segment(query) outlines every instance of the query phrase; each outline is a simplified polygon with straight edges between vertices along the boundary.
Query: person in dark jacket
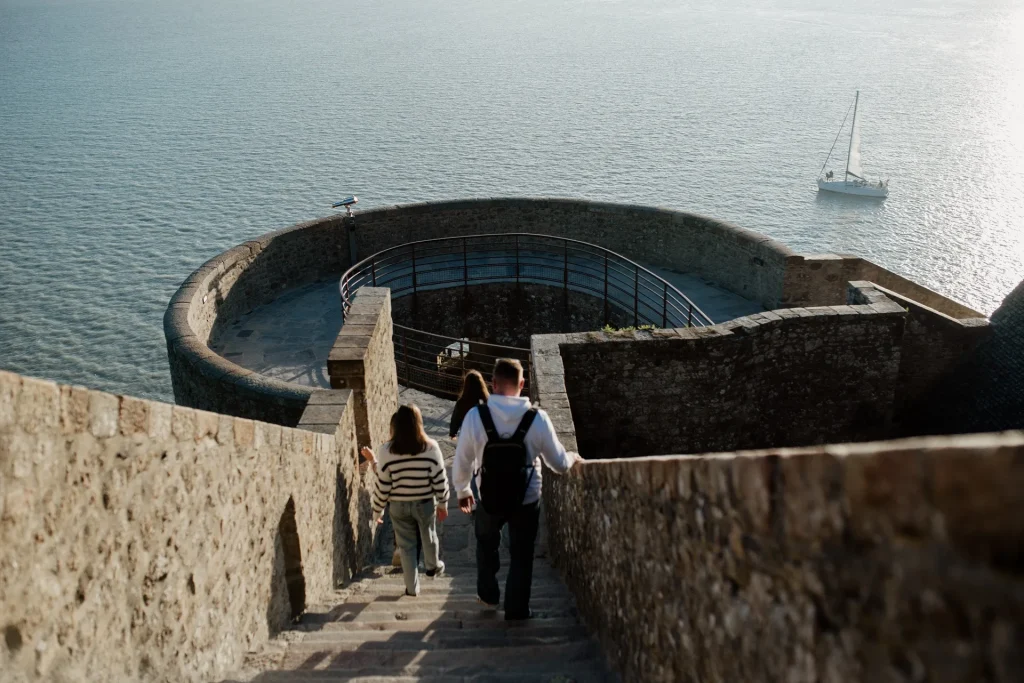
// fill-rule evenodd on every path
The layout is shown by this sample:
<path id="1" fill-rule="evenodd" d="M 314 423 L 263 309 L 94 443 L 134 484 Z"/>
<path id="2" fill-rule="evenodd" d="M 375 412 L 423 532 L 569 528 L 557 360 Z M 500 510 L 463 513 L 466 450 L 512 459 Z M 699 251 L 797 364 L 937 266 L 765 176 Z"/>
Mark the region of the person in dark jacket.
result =
<path id="1" fill-rule="evenodd" d="M 464 418 L 469 411 L 481 403 L 485 403 L 489 397 L 489 392 L 482 374 L 476 370 L 470 370 L 464 377 L 460 395 L 455 404 L 451 418 L 449 435 L 452 439 L 456 438 L 461 428 Z"/>

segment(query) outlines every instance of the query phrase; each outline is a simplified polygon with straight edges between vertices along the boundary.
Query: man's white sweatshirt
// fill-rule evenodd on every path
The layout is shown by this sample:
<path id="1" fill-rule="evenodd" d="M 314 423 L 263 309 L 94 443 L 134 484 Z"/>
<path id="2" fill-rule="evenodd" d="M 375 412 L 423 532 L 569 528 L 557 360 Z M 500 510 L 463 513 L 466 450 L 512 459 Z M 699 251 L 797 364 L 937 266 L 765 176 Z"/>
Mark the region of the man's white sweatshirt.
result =
<path id="1" fill-rule="evenodd" d="M 539 409 L 538 414 L 526 435 L 525 446 L 534 463 L 534 474 L 531 479 L 524 500 L 524 505 L 533 503 L 540 499 L 542 473 L 541 459 L 555 472 L 560 474 L 569 470 L 574 464 L 574 457 L 569 455 L 559 440 L 549 417 L 545 411 Z M 459 434 L 453 469 L 453 483 L 460 499 L 471 496 L 471 479 L 475 476 L 479 478 L 482 454 L 488 439 L 477 408 L 472 408 L 466 415 Z M 499 435 L 506 439 L 514 434 L 522 418 L 532 405 L 528 398 L 491 395 L 486 403 Z M 479 479 L 476 485 L 479 491 Z"/>

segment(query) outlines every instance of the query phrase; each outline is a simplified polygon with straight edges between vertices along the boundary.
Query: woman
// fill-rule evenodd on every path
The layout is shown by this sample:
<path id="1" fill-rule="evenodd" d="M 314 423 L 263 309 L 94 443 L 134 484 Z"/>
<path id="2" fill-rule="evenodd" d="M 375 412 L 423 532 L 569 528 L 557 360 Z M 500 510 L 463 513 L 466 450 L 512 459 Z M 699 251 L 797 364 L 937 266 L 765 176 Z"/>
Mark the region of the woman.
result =
<path id="1" fill-rule="evenodd" d="M 489 394 L 485 381 L 481 373 L 476 370 L 470 370 L 463 379 L 462 389 L 454 407 L 450 424 L 449 435 L 452 439 L 456 438 L 466 415 L 472 408 L 487 401 Z"/>
<path id="2" fill-rule="evenodd" d="M 443 573 L 445 566 L 439 559 L 436 520 L 446 520 L 449 494 L 449 485 L 441 451 L 436 441 L 428 438 L 424 430 L 420 410 L 414 405 L 401 405 L 391 420 L 391 440 L 384 444 L 378 456 L 365 446 L 362 450 L 364 457 L 375 462 L 378 474 L 373 499 L 373 517 L 380 525 L 385 506 L 389 504 L 403 571 L 407 596 L 419 595 L 419 581 L 416 557 L 418 537 L 422 539 L 426 572 L 429 577 Z"/>

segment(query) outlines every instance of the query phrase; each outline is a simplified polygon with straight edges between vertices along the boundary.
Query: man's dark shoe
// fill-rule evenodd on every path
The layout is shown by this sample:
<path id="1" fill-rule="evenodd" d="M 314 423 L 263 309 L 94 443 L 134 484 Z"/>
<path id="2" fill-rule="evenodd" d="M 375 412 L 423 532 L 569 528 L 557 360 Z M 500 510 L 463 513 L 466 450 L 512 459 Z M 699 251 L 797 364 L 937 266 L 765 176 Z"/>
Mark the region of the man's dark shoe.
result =
<path id="1" fill-rule="evenodd" d="M 499 606 L 497 603 L 490 603 L 486 601 L 478 595 L 476 599 L 478 603 L 491 610 L 497 610 Z"/>
<path id="2" fill-rule="evenodd" d="M 445 571 L 446 566 L 444 562 L 439 560 L 436 568 L 432 570 L 429 569 L 425 571 L 426 576 L 431 578 L 442 575 Z"/>
<path id="3" fill-rule="evenodd" d="M 510 613 L 506 612 L 505 619 L 507 621 L 520 621 L 527 620 L 533 618 L 534 614 L 532 610 L 528 609 L 526 613 Z"/>

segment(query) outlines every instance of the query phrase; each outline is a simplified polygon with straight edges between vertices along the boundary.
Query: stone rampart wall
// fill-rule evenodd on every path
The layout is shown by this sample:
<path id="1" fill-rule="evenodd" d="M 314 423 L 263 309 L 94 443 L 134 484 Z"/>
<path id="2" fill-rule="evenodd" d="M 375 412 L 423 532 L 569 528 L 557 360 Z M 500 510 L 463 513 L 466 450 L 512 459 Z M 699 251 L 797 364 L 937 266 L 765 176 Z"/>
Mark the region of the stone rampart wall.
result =
<path id="1" fill-rule="evenodd" d="M 910 428 L 915 433 L 960 433 L 1009 429 L 1024 429 L 1024 281 L 1007 296 L 991 318 L 990 332 L 979 344 L 966 354 L 914 405 Z"/>
<path id="2" fill-rule="evenodd" d="M 605 307 L 603 299 L 579 292 L 538 284 L 494 283 L 449 289 L 427 290 L 393 300 L 392 316 L 396 324 L 431 333 L 500 345 L 529 348 L 531 335 L 594 330 L 599 330 L 605 326 Z M 633 326 L 633 313 L 610 303 L 608 307 L 608 323 L 616 327 Z"/>
<path id="3" fill-rule="evenodd" d="M 984 315 L 936 292 L 860 257 L 849 255 L 824 254 L 811 256 L 794 255 L 789 257 L 786 264 L 781 305 L 788 307 L 798 307 L 840 305 L 846 303 L 847 283 L 854 281 L 868 281 L 919 304 L 955 319 L 984 318 Z"/>
<path id="4" fill-rule="evenodd" d="M 902 341 L 899 376 L 894 413 L 898 431 L 913 431 L 912 425 L 919 420 L 920 402 L 927 398 L 940 380 L 992 332 L 990 323 L 985 317 L 955 318 L 930 308 L 897 293 L 865 281 L 851 282 L 848 291 L 848 304 L 865 304 L 892 301 L 907 310 L 906 324 Z"/>
<path id="5" fill-rule="evenodd" d="M 208 343 L 215 325 L 222 324 L 273 300 L 286 289 L 337 276 L 349 266 L 349 235 L 342 216 L 332 216 L 267 234 L 238 246 L 211 259 L 186 280 L 172 298 L 165 315 L 164 325 L 173 390 L 177 404 L 291 426 L 296 425 L 311 394 L 311 388 L 268 378 L 241 367 L 210 350 Z"/>
<path id="6" fill-rule="evenodd" d="M 886 301 L 865 305 L 786 309 L 750 316 L 708 328 L 619 333 L 589 333 L 558 336 L 566 392 L 581 453 L 587 458 L 627 457 L 665 453 L 687 453 L 865 440 L 887 436 L 893 414 L 906 312 L 896 304 Z"/>
<path id="7" fill-rule="evenodd" d="M 365 287 L 359 290 L 353 299 L 351 307 L 328 358 L 328 371 L 333 389 L 350 389 L 354 392 L 355 420 L 360 446 L 376 448 L 390 438 L 390 420 L 397 408 L 398 387 L 392 335 L 393 329 L 390 289 Z"/>
<path id="8" fill-rule="evenodd" d="M 497 198 L 474 200 L 433 202 L 362 211 L 354 217 L 358 258 L 365 258 L 381 250 L 417 240 L 475 234 L 526 232 L 574 239 L 599 245 L 641 263 L 696 274 L 715 282 L 718 286 L 773 308 L 781 300 L 786 259 L 794 253 L 783 245 L 762 235 L 715 219 L 670 209 L 566 199 Z"/>
<path id="9" fill-rule="evenodd" d="M 1012 682 L 1024 679 L 1019 643 L 1024 642 L 1024 518 L 1015 514 L 1024 484 L 1024 432 L 953 438 L 941 438 L 690 457 L 656 457 L 582 463 L 566 476 L 543 478 L 550 553 L 576 597 L 582 615 L 627 683 L 807 682 Z"/>
<path id="10" fill-rule="evenodd" d="M 312 402 L 329 410 L 307 417 L 308 429 L 297 429 L 51 383 L 0 372 L 0 619 L 0 679 L 26 681 L 218 681 L 311 601 L 319 600 L 361 567 L 370 550 L 368 478 L 358 474 L 351 391 L 317 392 Z"/>

